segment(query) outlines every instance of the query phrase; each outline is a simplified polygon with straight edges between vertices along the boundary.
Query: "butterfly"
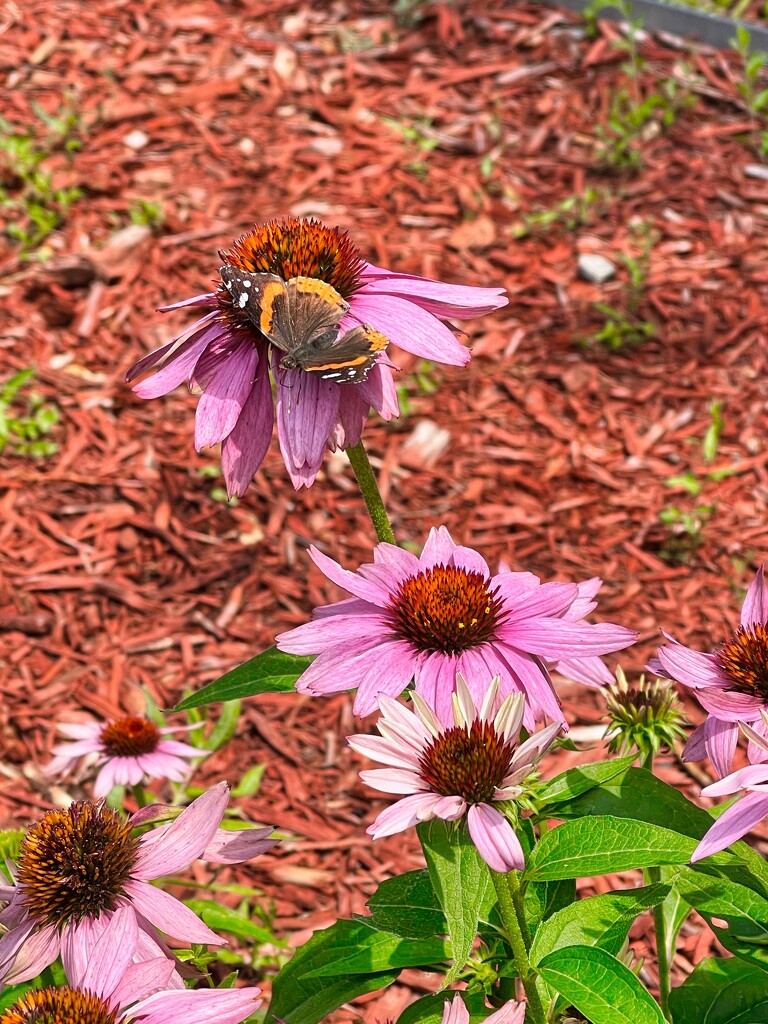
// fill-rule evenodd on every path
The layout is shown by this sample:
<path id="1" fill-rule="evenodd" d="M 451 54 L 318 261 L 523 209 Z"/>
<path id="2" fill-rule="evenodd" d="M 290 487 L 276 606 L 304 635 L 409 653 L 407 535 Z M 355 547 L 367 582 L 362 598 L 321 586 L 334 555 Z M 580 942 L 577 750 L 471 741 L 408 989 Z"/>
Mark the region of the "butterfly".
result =
<path id="1" fill-rule="evenodd" d="M 315 278 L 299 276 L 286 281 L 271 273 L 251 273 L 225 263 L 220 270 L 221 280 L 229 293 L 236 309 L 242 310 L 256 327 L 284 354 L 280 362 L 281 369 L 297 368 L 338 383 L 359 383 L 365 381 L 378 353 L 386 348 L 389 339 L 368 325 L 357 326 L 339 336 L 338 324 L 349 309 L 349 304 L 330 284 Z"/>

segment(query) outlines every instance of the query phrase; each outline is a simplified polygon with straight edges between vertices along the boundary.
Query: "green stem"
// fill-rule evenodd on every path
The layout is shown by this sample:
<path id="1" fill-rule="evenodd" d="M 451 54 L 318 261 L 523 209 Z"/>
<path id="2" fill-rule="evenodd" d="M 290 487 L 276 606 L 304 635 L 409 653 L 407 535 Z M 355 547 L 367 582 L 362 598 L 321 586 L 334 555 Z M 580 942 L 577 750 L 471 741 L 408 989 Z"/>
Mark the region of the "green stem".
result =
<path id="1" fill-rule="evenodd" d="M 536 974 L 530 963 L 528 952 L 532 941 L 525 917 L 522 894 L 516 872 L 502 873 L 491 871 L 492 880 L 496 891 L 501 919 L 512 949 L 514 961 L 519 975 L 522 981 L 528 1004 L 527 1020 L 532 1024 L 546 1024 L 546 1014 L 536 986 Z"/>
<path id="2" fill-rule="evenodd" d="M 145 807 L 149 801 L 148 800 L 147 794 L 142 784 L 131 785 L 131 789 L 139 809 Z"/>
<path id="3" fill-rule="evenodd" d="M 377 537 L 380 542 L 395 544 L 395 537 L 368 457 L 361 439 L 357 444 L 346 449 L 346 453 L 352 466 L 363 496 Z"/>
<path id="4" fill-rule="evenodd" d="M 665 1018 L 669 1020 L 670 968 L 670 962 L 667 954 L 666 933 L 666 924 L 663 902 L 653 907 L 653 914 L 659 978 L 659 991 L 661 1008 Z M 647 884 L 654 884 L 661 882 L 661 872 L 659 867 L 650 867 L 644 870 L 645 879 Z M 641 759 L 641 767 L 653 773 L 653 752 L 649 750 Z"/>

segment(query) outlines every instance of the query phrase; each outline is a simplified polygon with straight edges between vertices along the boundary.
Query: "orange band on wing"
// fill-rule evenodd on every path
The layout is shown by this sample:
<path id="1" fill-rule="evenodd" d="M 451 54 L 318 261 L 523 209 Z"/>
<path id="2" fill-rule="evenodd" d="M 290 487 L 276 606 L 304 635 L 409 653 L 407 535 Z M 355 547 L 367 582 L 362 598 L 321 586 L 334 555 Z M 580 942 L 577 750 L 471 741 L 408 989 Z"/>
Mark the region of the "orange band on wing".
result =
<path id="1" fill-rule="evenodd" d="M 331 285 L 326 282 L 316 278 L 306 277 L 299 277 L 292 279 L 295 283 L 297 290 L 300 294 L 308 294 L 317 295 L 330 304 L 337 307 L 344 304 L 343 298 Z"/>
<path id="2" fill-rule="evenodd" d="M 304 367 L 309 372 L 322 372 L 329 370 L 341 369 L 355 366 L 363 364 L 370 360 L 370 355 L 366 353 L 357 357 L 347 359 L 341 362 L 335 362 L 331 361 L 326 364 L 320 365 L 314 364 Z"/>
<path id="3" fill-rule="evenodd" d="M 369 350 L 371 354 L 385 349 L 389 343 L 389 339 L 381 333 L 370 328 L 366 328 L 367 334 L 367 339 L 369 343 Z"/>
<path id="4" fill-rule="evenodd" d="M 272 327 L 274 319 L 274 304 L 277 297 L 285 294 L 285 287 L 282 281 L 271 281 L 265 285 L 260 301 L 260 329 L 262 333 L 268 336 L 272 333 Z"/>

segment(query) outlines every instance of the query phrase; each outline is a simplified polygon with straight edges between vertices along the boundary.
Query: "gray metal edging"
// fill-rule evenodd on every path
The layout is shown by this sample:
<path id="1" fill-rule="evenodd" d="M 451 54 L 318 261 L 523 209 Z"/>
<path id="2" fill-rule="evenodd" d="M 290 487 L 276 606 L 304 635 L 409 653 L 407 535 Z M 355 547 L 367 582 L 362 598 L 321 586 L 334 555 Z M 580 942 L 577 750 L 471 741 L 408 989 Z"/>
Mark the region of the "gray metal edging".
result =
<path id="1" fill-rule="evenodd" d="M 729 48 L 737 26 L 742 25 L 750 34 L 750 50 L 768 50 L 768 28 L 754 22 L 748 22 L 702 11 L 688 6 L 676 6 L 656 0 L 627 0 L 627 6 L 631 9 L 633 18 L 642 20 L 642 28 L 651 31 L 659 30 L 694 39 L 711 46 L 722 49 Z M 545 0 L 551 6 L 560 6 L 581 12 L 592 0 Z M 622 21 L 622 14 L 606 0 L 606 5 L 598 16 Z"/>

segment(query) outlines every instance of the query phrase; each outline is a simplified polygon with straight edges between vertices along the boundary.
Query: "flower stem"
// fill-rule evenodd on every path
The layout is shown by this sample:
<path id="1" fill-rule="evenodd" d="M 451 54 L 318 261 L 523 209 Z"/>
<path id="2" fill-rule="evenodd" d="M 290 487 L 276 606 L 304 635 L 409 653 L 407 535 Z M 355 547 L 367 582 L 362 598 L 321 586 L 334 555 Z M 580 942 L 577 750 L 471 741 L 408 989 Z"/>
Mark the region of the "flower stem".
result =
<path id="1" fill-rule="evenodd" d="M 668 1003 L 670 990 L 670 963 L 667 955 L 666 932 L 666 925 L 663 902 L 653 907 L 653 912 L 659 980 L 659 993 L 662 1012 L 666 1019 L 670 1019 Z M 648 867 L 644 872 L 646 884 L 652 884 L 661 882 L 661 872 L 659 867 Z M 640 759 L 641 767 L 653 773 L 653 752 L 649 750 Z"/>
<path id="2" fill-rule="evenodd" d="M 491 875 L 496 892 L 501 919 L 512 949 L 515 964 L 526 994 L 528 1005 L 528 1013 L 526 1019 L 532 1024 L 546 1024 L 546 1014 L 536 986 L 536 974 L 530 963 L 528 952 L 532 941 L 525 917 L 522 894 L 516 872 L 499 873 L 492 870 Z"/>
<path id="3" fill-rule="evenodd" d="M 140 809 L 146 806 L 148 802 L 147 794 L 142 784 L 141 783 L 130 786 L 139 809 Z"/>
<path id="4" fill-rule="evenodd" d="M 357 444 L 346 449 L 346 453 L 352 465 L 355 475 L 363 496 L 377 537 L 380 542 L 395 544 L 395 537 L 368 457 L 361 439 Z"/>

